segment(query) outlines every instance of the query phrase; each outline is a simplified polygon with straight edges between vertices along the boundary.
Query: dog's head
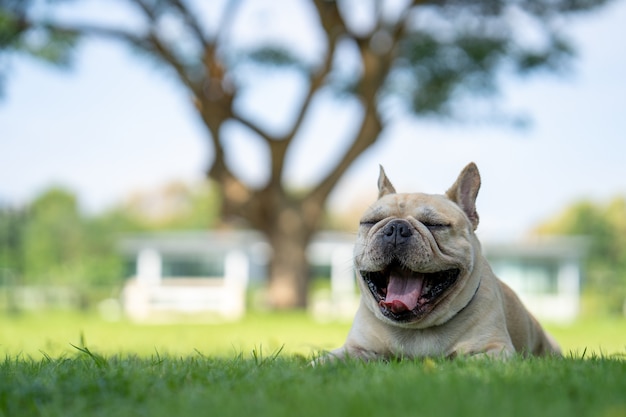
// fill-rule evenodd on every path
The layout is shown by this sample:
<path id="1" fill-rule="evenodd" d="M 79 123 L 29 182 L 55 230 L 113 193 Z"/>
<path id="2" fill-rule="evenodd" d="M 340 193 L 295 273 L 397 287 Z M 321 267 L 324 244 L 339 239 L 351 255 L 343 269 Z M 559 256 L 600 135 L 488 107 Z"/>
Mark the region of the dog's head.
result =
<path id="1" fill-rule="evenodd" d="M 480 176 L 476 165 L 471 163 L 462 171 L 454 185 L 443 195 L 397 193 L 381 167 L 378 183 L 379 198 L 366 212 L 361 219 L 355 250 L 355 266 L 360 276 L 359 283 L 364 303 L 380 320 L 396 326 L 412 328 L 424 328 L 445 323 L 467 305 L 478 288 L 480 277 L 473 273 L 475 260 L 481 249 L 474 233 L 479 221 L 475 206 L 475 201 L 480 185 Z"/>

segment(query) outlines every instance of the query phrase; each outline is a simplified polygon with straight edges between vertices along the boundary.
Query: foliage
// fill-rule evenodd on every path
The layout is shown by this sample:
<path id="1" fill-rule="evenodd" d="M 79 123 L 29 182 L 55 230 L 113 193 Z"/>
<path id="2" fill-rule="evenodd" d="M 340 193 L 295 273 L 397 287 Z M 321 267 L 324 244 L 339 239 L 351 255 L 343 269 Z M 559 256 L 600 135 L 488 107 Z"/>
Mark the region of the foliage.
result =
<path id="1" fill-rule="evenodd" d="M 86 243 L 85 225 L 83 224 L 75 197 L 69 192 L 59 189 L 50 189 L 35 200 L 31 205 L 29 220 L 25 229 L 23 253 L 25 259 L 24 272 L 24 282 L 30 284 L 55 283 L 59 285 L 76 285 L 87 284 L 85 273 L 90 267 L 86 263 L 92 260 L 94 255 Z M 92 236 L 96 240 L 102 236 Z"/>
<path id="2" fill-rule="evenodd" d="M 208 183 L 189 186 L 173 182 L 160 190 L 135 194 L 119 206 L 100 214 L 87 215 L 82 212 L 76 197 L 72 192 L 59 188 L 52 188 L 45 191 L 24 209 L 12 209 L 0 206 L 0 284 L 10 284 L 52 286 L 70 286 L 85 291 L 88 287 L 101 286 L 111 289 L 119 286 L 124 276 L 124 262 L 119 253 L 117 246 L 120 234 L 133 232 L 180 229 L 205 229 L 215 225 L 219 201 Z"/>
<path id="3" fill-rule="evenodd" d="M 219 219 L 218 212 L 220 201 L 215 189 L 207 182 L 203 181 L 193 184 L 188 184 L 178 181 L 173 181 L 157 189 L 137 192 L 130 195 L 115 211 L 121 217 L 126 217 L 128 222 L 143 230 L 193 230 L 206 229 L 216 226 Z"/>
<path id="4" fill-rule="evenodd" d="M 3 59 L 3 53 L 21 53 L 58 67 L 64 67 L 69 65 L 72 59 L 72 53 L 78 39 L 76 35 L 44 25 L 34 28 L 28 21 L 28 15 L 38 7 L 35 0 L 0 0 L 0 94 L 1 96 L 4 78 L 9 69 L 8 61 Z M 47 0 L 48 3 L 59 3 L 65 0 Z"/>
<path id="5" fill-rule="evenodd" d="M 0 277 L 3 277 L 5 281 L 15 281 L 14 271 L 22 271 L 24 266 L 23 249 L 24 230 L 26 225 L 26 214 L 23 210 L 0 206 Z"/>
<path id="6" fill-rule="evenodd" d="M 607 204 L 602 204 L 589 201 L 582 201 L 575 203 L 553 218 L 545 222 L 537 228 L 536 233 L 541 234 L 558 234 L 586 236 L 589 240 L 589 244 L 585 275 L 585 289 L 603 297 L 603 306 L 612 313 L 622 314 L 626 303 L 626 197 L 616 197 Z"/>

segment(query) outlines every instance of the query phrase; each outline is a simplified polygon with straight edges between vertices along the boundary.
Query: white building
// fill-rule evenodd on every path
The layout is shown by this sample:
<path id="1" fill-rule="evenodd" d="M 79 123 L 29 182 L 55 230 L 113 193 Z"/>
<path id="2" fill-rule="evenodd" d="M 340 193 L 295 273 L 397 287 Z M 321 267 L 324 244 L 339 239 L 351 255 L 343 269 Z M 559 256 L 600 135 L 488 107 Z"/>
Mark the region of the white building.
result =
<path id="1" fill-rule="evenodd" d="M 256 282 L 262 284 L 265 280 L 270 248 L 259 233 L 248 231 L 206 231 L 195 232 L 156 233 L 130 236 L 122 240 L 121 249 L 129 260 L 129 277 L 122 293 L 124 312 L 133 320 L 170 320 L 177 315 L 213 315 L 221 319 L 238 319 L 245 314 L 249 283 Z M 497 276 L 513 288 L 530 311 L 540 320 L 555 321 L 571 321 L 579 314 L 581 271 L 581 261 L 585 251 L 585 244 L 579 239 L 554 238 L 548 239 L 496 244 L 485 244 L 483 250 Z M 312 293 L 310 303 L 312 314 L 323 320 L 351 319 L 358 305 L 358 293 L 352 261 L 354 235 L 335 232 L 323 232 L 316 235 L 308 249 L 307 255 L 312 267 L 329 280 L 325 290 Z"/>
<path id="2" fill-rule="evenodd" d="M 550 238 L 538 238 L 499 244 L 493 242 L 484 245 L 483 251 L 490 263 L 495 274 L 516 292 L 526 307 L 540 320 L 562 322 L 573 321 L 580 313 L 580 295 L 582 276 L 582 261 L 585 255 L 587 246 L 584 239 L 568 237 L 552 237 Z"/>
<path id="3" fill-rule="evenodd" d="M 249 231 L 205 231 L 199 232 L 148 233 L 129 236 L 121 240 L 120 249 L 128 259 L 129 275 L 122 292 L 122 305 L 127 316 L 136 321 L 173 320 L 182 315 L 191 315 L 235 320 L 245 315 L 248 285 L 255 282 L 262 284 L 266 278 L 266 269 L 271 250 L 260 233 Z M 339 314 L 352 315 L 356 308 L 357 296 L 352 265 L 353 236 L 341 233 L 328 232 L 316 234 L 307 252 L 310 264 L 330 275 L 330 295 L 318 301 L 319 314 L 334 316 Z"/>
<path id="4" fill-rule="evenodd" d="M 251 232 L 236 233 L 224 232 L 178 232 L 174 233 L 158 233 L 130 236 L 123 239 L 120 246 L 129 261 L 129 276 L 122 293 L 122 301 L 124 310 L 127 316 L 136 321 L 159 320 L 170 320 L 178 315 L 212 315 L 222 319 L 238 319 L 244 315 L 246 307 L 246 294 L 253 264 L 260 257 L 255 251 L 262 251 L 263 247 L 252 242 L 260 242 L 258 235 Z"/>

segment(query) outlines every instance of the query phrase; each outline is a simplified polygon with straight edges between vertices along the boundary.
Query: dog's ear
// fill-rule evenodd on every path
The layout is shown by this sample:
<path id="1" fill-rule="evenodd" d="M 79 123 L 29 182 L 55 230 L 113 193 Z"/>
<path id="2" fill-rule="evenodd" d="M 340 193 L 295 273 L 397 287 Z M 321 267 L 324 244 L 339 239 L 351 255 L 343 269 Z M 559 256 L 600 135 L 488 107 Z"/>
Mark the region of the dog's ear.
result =
<path id="1" fill-rule="evenodd" d="M 481 183 L 480 175 L 477 166 L 472 162 L 466 166 L 460 174 L 453 186 L 446 192 L 447 197 L 459 205 L 468 217 L 472 224 L 474 231 L 478 227 L 479 219 L 475 204 L 477 196 Z"/>
<path id="2" fill-rule="evenodd" d="M 378 188 L 379 192 L 378 197 L 379 199 L 385 195 L 392 194 L 396 193 L 396 190 L 387 177 L 383 168 L 380 164 L 380 172 L 378 180 Z"/>

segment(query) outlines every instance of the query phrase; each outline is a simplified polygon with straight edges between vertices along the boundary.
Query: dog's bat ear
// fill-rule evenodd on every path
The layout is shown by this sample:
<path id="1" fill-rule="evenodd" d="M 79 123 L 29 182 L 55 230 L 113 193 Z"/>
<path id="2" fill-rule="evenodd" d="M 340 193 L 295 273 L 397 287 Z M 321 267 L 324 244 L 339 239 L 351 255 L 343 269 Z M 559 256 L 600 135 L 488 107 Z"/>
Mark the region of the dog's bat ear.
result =
<path id="1" fill-rule="evenodd" d="M 379 199 L 385 195 L 392 194 L 396 193 L 396 190 L 387 177 L 383 168 L 380 164 L 380 171 L 378 181 L 378 188 L 379 192 L 378 197 Z"/>
<path id="2" fill-rule="evenodd" d="M 448 198 L 458 204 L 465 213 L 473 225 L 475 231 L 479 222 L 479 218 L 475 204 L 477 196 L 481 183 L 480 175 L 476 164 L 472 162 L 466 166 L 460 174 L 453 186 L 446 192 Z"/>

